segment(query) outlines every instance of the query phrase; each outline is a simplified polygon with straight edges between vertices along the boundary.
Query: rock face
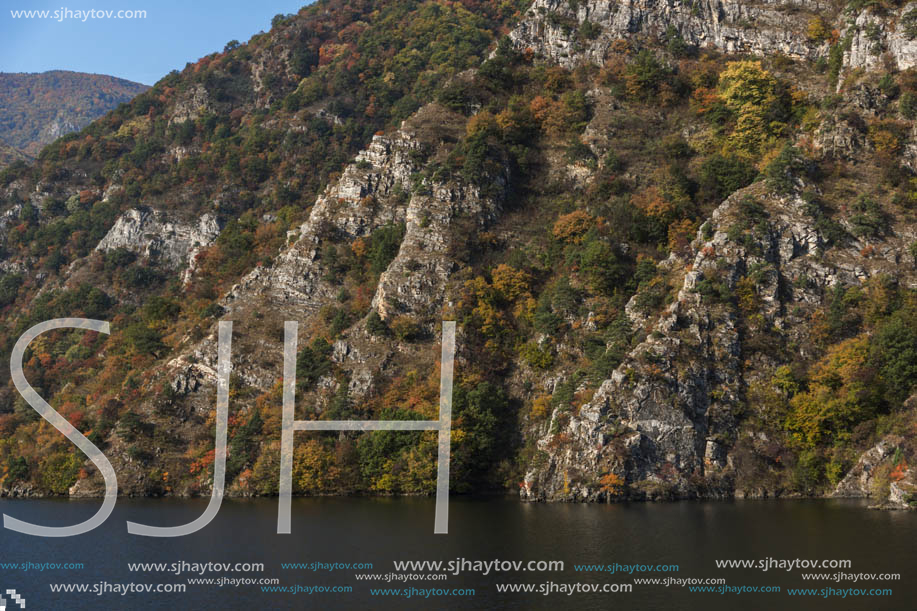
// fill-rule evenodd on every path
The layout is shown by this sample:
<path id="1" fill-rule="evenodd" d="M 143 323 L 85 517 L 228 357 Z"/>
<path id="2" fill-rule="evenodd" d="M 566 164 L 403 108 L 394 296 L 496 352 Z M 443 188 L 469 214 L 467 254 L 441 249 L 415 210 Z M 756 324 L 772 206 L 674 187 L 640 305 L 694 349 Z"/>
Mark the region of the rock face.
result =
<path id="1" fill-rule="evenodd" d="M 874 508 L 885 509 L 912 509 L 917 489 L 915 474 L 900 457 L 897 461 L 893 458 L 906 441 L 902 436 L 889 435 L 861 455 L 856 463 L 835 488 L 831 496 L 841 498 L 872 498 L 877 503 Z M 883 498 L 875 498 L 875 494 L 885 495 L 884 486 L 887 486 L 887 496 Z M 894 463 L 900 462 L 900 466 Z"/>
<path id="2" fill-rule="evenodd" d="M 883 55 L 887 53 L 897 64 L 901 70 L 917 65 L 917 32 L 912 33 L 912 26 L 908 28 L 908 17 L 915 9 L 915 4 L 909 3 L 892 14 L 881 16 L 865 11 L 848 20 L 847 27 L 842 30 L 842 39 L 847 45 L 844 57 L 845 64 L 851 67 L 860 67 L 871 68 L 881 64 Z"/>
<path id="3" fill-rule="evenodd" d="M 202 114 L 207 111 L 212 109 L 207 91 L 203 86 L 198 84 L 187 91 L 176 103 L 170 120 L 170 124 L 180 124 L 190 120 L 195 120 Z"/>
<path id="4" fill-rule="evenodd" d="M 392 135 L 377 135 L 315 203 L 307 221 L 289 237 L 292 241 L 269 266 L 256 268 L 229 291 L 219 303 L 226 311 L 224 318 L 248 325 L 254 317 L 267 322 L 264 312 L 269 310 L 272 327 L 281 329 L 283 320 L 297 320 L 303 327 L 325 305 L 333 303 L 340 287 L 328 279 L 328 244 L 349 246 L 384 226 L 404 223 L 404 235 L 395 257 L 381 275 L 370 305 L 385 321 L 406 314 L 431 333 L 440 322 L 442 308 L 449 300 L 449 282 L 458 268 L 448 252 L 454 240 L 464 238 L 464 231 L 483 229 L 498 217 L 508 178 L 505 174 L 491 177 L 494 187 L 489 194 L 459 179 L 415 181 L 427 155 L 435 154 L 442 141 L 424 134 L 450 128 L 439 107 L 433 104 L 422 109 Z M 335 343 L 333 359 L 350 373 L 350 393 L 354 398 L 367 394 L 378 371 L 383 368 L 393 349 L 390 343 L 373 340 L 360 320 Z M 234 371 L 258 388 L 269 389 L 279 375 L 281 351 L 259 338 L 244 336 L 234 341 Z M 173 390 L 182 394 L 193 393 L 215 379 L 216 335 L 214 326 L 206 339 L 169 363 Z M 201 403 L 202 409 L 213 409 L 209 404 Z"/>
<path id="5" fill-rule="evenodd" d="M 829 51 L 828 35 L 833 28 L 839 30 L 839 42 L 844 48 L 844 65 L 850 68 L 869 68 L 878 65 L 886 52 L 901 70 L 917 65 L 917 42 L 906 27 L 899 27 L 915 6 L 910 3 L 891 15 L 877 16 L 866 9 L 852 15 L 842 10 L 839 14 L 831 3 L 815 0 L 790 3 L 776 1 L 751 3 L 732 0 L 685 3 L 673 0 L 637 0 L 624 2 L 599 0 L 572 3 L 565 0 L 536 0 L 510 36 L 518 50 L 529 49 L 553 62 L 572 68 L 587 62 L 602 65 L 610 48 L 617 40 L 638 37 L 663 39 L 670 31 L 677 32 L 687 43 L 701 47 L 711 45 L 725 52 L 764 55 L 779 53 L 794 59 L 813 60 L 827 56 Z M 824 36 L 809 36 L 809 24 L 818 19 L 823 21 Z"/>
<path id="6" fill-rule="evenodd" d="M 66 134 L 79 130 L 81 126 L 72 120 L 68 118 L 66 112 L 60 111 L 54 119 L 43 127 L 39 135 L 40 142 L 51 142 Z"/>
<path id="7" fill-rule="evenodd" d="M 164 263 L 175 269 L 192 269 L 194 256 L 204 247 L 212 243 L 220 233 L 220 227 L 215 216 L 211 214 L 204 214 L 193 224 L 170 220 L 166 214 L 144 207 L 132 209 L 123 214 L 96 247 L 97 251 L 106 252 L 121 248 L 128 250 L 144 257 Z"/>
<path id="8" fill-rule="evenodd" d="M 875 469 L 890 456 L 892 456 L 902 440 L 899 438 L 887 437 L 873 447 L 862 454 L 855 465 L 837 485 L 831 496 L 843 498 L 867 498 L 870 494 L 870 487 Z"/>
<path id="9" fill-rule="evenodd" d="M 835 249 L 830 259 L 819 254 L 826 241 L 806 212 L 805 202 L 796 194 L 777 197 L 759 182 L 730 196 L 701 228 L 693 244 L 694 256 L 675 300 L 647 329 L 648 337 L 631 351 L 609 379 L 603 382 L 591 400 L 576 411 L 559 405 L 536 445 L 541 453 L 521 486 L 521 497 L 530 500 L 604 500 L 615 492 L 601 481 L 610 474 L 629 487 L 629 496 L 651 498 L 715 497 L 733 494 L 730 448 L 736 435 L 741 397 L 747 385 L 738 307 L 729 302 L 719 303 L 715 296 L 719 290 L 735 295 L 743 279 L 753 278 L 753 301 L 766 323 L 792 336 L 803 331 L 808 305 L 819 303 L 821 291 L 838 283 L 850 286 L 871 275 L 897 269 L 878 258 L 868 270 L 855 263 L 856 250 Z M 739 242 L 730 237 L 750 212 L 749 200 L 762 204 L 765 211 L 754 230 Z M 646 320 L 634 315 L 631 321 L 642 326 Z M 627 309 L 633 312 L 638 293 Z M 806 285 L 793 281 L 805 277 Z"/>
<path id="10" fill-rule="evenodd" d="M 573 67 L 584 62 L 602 64 L 609 47 L 617 40 L 638 35 L 662 37 L 671 26 L 689 43 L 700 46 L 711 45 L 730 53 L 774 54 L 778 52 L 793 58 L 812 59 L 827 52 L 827 44 L 811 43 L 805 36 L 806 24 L 816 11 L 825 9 L 827 4 L 816 1 L 804 1 L 793 6 L 800 10 L 790 11 L 786 4 L 778 2 L 750 3 L 731 0 L 716 2 L 704 0 L 692 4 L 666 0 L 640 0 L 629 2 L 594 0 L 574 4 L 561 0 L 536 0 L 527 12 L 526 18 L 509 36 L 520 50 L 528 48 L 545 57 L 566 67 Z"/>

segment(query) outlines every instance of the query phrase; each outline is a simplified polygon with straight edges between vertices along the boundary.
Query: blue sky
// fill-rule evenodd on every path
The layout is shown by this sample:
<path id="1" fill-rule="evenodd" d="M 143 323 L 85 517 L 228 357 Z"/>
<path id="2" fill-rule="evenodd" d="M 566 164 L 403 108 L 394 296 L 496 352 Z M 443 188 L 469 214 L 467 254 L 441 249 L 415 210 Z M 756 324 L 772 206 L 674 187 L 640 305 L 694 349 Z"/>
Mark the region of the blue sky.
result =
<path id="1" fill-rule="evenodd" d="M 227 42 L 234 39 L 244 42 L 260 31 L 269 29 L 272 17 L 279 13 L 294 13 L 311 0 L 2 0 L 0 7 L 0 72 L 39 72 L 58 69 L 111 75 L 151 85 L 167 73 L 214 51 L 221 51 Z M 65 8 L 74 11 L 102 10 L 107 11 L 146 10 L 146 19 L 63 19 L 13 18 L 11 11 L 36 10 L 60 11 Z"/>

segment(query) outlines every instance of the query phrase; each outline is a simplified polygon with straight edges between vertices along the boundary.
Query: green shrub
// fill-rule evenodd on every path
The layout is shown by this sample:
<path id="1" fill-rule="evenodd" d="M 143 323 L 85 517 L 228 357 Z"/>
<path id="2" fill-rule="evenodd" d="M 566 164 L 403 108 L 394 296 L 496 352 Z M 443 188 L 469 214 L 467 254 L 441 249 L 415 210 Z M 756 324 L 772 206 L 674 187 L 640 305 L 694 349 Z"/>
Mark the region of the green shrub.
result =
<path id="1" fill-rule="evenodd" d="M 389 334 L 389 330 L 386 324 L 375 310 L 372 310 L 367 317 L 366 324 L 366 328 L 371 335 L 378 337 L 384 337 Z"/>
<path id="2" fill-rule="evenodd" d="M 733 156 L 727 157 L 719 154 L 715 154 L 705 159 L 700 168 L 699 184 L 701 191 L 701 197 L 713 201 L 722 200 L 736 191 L 752 183 L 759 174 L 754 166 L 739 157 Z"/>
<path id="3" fill-rule="evenodd" d="M 880 325 L 870 342 L 869 363 L 878 369 L 886 395 L 893 405 L 900 405 L 909 397 L 917 379 L 917 316 L 912 310 L 906 309 L 895 313 Z"/>
<path id="4" fill-rule="evenodd" d="M 7 477 L 9 481 L 14 482 L 21 481 L 27 479 L 30 471 L 28 462 L 23 456 L 12 457 L 12 456 L 7 459 Z"/>
<path id="5" fill-rule="evenodd" d="M 854 213 L 848 219 L 853 228 L 851 230 L 855 237 L 879 237 L 885 234 L 889 228 L 889 222 L 887 216 L 884 212 L 879 204 L 871 197 L 864 195 L 858 198 L 851 208 Z"/>
<path id="6" fill-rule="evenodd" d="M 23 278 L 21 274 L 12 273 L 14 274 L 4 274 L 0 279 L 0 307 L 3 307 L 14 302 L 18 294 L 19 289 L 23 282 Z"/>
<path id="7" fill-rule="evenodd" d="M 331 372 L 332 368 L 332 363 L 331 359 L 332 347 L 324 338 L 316 338 L 298 354 L 296 367 L 297 385 L 300 389 L 311 389 L 321 377 Z"/>
<path id="8" fill-rule="evenodd" d="M 404 236 L 405 230 L 405 224 L 394 224 L 390 223 L 377 229 L 372 233 L 369 248 L 367 254 L 372 273 L 379 274 L 385 271 L 397 254 Z"/>
<path id="9" fill-rule="evenodd" d="M 900 97 L 898 104 L 899 112 L 905 119 L 912 120 L 917 119 L 917 95 L 909 91 L 903 93 Z"/>
<path id="10" fill-rule="evenodd" d="M 536 342 L 527 342 L 520 347 L 519 353 L 522 359 L 531 367 L 535 369 L 547 370 L 554 364 L 554 357 L 553 352 L 550 347 L 543 348 Z"/>
<path id="11" fill-rule="evenodd" d="M 76 482 L 81 465 L 79 459 L 73 454 L 65 452 L 58 452 L 47 457 L 40 463 L 39 470 L 40 482 L 45 489 L 55 494 L 66 494 L 71 486 Z"/>
<path id="12" fill-rule="evenodd" d="M 805 161 L 800 151 L 788 143 L 765 169 L 764 173 L 769 187 L 779 194 L 790 194 L 796 187 L 796 174 L 807 169 Z"/>
<path id="13" fill-rule="evenodd" d="M 805 450 L 799 454 L 792 475 L 793 483 L 796 490 L 804 494 L 810 495 L 815 493 L 823 480 L 824 470 L 823 460 L 817 452 L 810 450 Z"/>
<path id="14" fill-rule="evenodd" d="M 136 322 L 125 329 L 124 336 L 128 344 L 139 353 L 158 356 L 164 352 L 167 347 L 162 341 L 162 335 L 160 331 L 150 327 L 145 322 Z"/>

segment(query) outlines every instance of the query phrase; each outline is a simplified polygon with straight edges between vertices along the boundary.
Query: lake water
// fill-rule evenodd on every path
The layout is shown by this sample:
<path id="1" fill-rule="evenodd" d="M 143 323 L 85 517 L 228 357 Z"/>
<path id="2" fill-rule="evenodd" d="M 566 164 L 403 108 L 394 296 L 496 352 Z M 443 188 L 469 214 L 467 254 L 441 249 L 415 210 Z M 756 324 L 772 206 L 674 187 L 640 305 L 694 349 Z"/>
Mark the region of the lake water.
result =
<path id="1" fill-rule="evenodd" d="M 358 609 L 362 608 L 477 609 L 917 609 L 914 562 L 917 539 L 917 513 L 872 511 L 856 501 L 754 501 L 603 505 L 525 504 L 511 498 L 451 499 L 449 535 L 433 535 L 433 499 L 310 498 L 293 500 L 293 534 L 276 535 L 277 499 L 225 500 L 217 518 L 201 532 L 181 538 L 159 539 L 128 535 L 125 520 L 164 526 L 188 523 L 204 511 L 206 500 L 119 499 L 115 512 L 102 527 L 84 536 L 60 539 L 30 537 L 7 530 L 0 531 L 1 563 L 83 563 L 84 569 L 0 570 L 0 591 L 13 588 L 27 600 L 27 609 Z M 264 563 L 264 572 L 209 572 L 203 578 L 277 578 L 282 586 L 351 586 L 349 593 L 266 593 L 260 585 L 188 585 L 185 593 L 52 593 L 49 584 L 187 584 L 191 573 L 131 572 L 127 565 L 134 562 L 193 563 Z M 394 560 L 563 560 L 564 571 L 494 572 L 488 575 L 468 571 L 444 581 L 374 582 L 356 580 L 356 573 L 384 575 L 395 572 Z M 498 594 L 496 584 L 633 584 L 634 578 L 723 578 L 729 587 L 781 586 L 781 593 L 698 593 L 681 586 L 635 585 L 630 593 Z M 42 525 L 64 525 L 81 521 L 96 511 L 98 501 L 34 500 L 1 500 L 0 512 Z M 715 559 L 850 559 L 849 569 L 717 569 Z M 854 597 L 789 596 L 788 588 L 892 588 L 892 596 Z M 474 596 L 399 597 L 372 595 L 369 588 L 412 588 L 472 588 Z M 900 581 L 841 582 L 803 581 L 801 573 L 900 573 Z M 678 572 L 604 573 L 575 571 L 573 564 L 678 565 Z M 372 563 L 372 570 L 283 570 L 281 563 Z"/>

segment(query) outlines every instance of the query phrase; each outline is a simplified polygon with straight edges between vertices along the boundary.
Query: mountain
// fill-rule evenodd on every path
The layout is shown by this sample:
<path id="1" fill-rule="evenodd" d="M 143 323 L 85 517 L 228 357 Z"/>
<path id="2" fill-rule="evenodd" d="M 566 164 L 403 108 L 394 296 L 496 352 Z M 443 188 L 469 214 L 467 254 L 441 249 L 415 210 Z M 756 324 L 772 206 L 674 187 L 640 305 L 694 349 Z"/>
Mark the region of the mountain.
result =
<path id="1" fill-rule="evenodd" d="M 56 317 L 80 316 L 111 321 L 111 334 L 50 332 L 32 343 L 24 370 L 33 387 L 110 457 L 124 494 L 207 494 L 212 480 L 217 321 L 233 320 L 227 492 L 234 495 L 276 494 L 279 464 L 283 321 L 298 320 L 297 419 L 433 419 L 437 414 L 439 331 L 443 319 L 458 321 L 451 485 L 454 492 L 516 489 L 525 500 L 592 501 L 820 495 L 867 496 L 896 507 L 909 507 L 914 481 L 917 324 L 917 11 L 894 4 L 678 4 L 537 0 L 533 3 L 326 0 L 274 20 L 271 31 L 198 60 L 82 130 L 49 144 L 34 163 L 16 163 L 0 173 L 0 316 L 0 357 L 33 324 Z M 309 433 L 296 436 L 293 489 L 297 494 L 430 493 L 434 489 L 436 436 L 425 432 Z M 98 495 L 102 479 L 59 435 L 42 424 L 6 379 L 0 394 L 0 492 L 9 495 Z"/>
<path id="2" fill-rule="evenodd" d="M 63 135 L 82 129 L 91 122 L 148 89 L 145 85 L 109 76 L 65 71 L 49 71 L 42 73 L 0 73 L 0 141 L 32 157 L 37 156 L 41 149 Z"/>
<path id="3" fill-rule="evenodd" d="M 4 167 L 16 161 L 28 159 L 25 155 L 16 149 L 0 142 L 0 168 Z"/>

